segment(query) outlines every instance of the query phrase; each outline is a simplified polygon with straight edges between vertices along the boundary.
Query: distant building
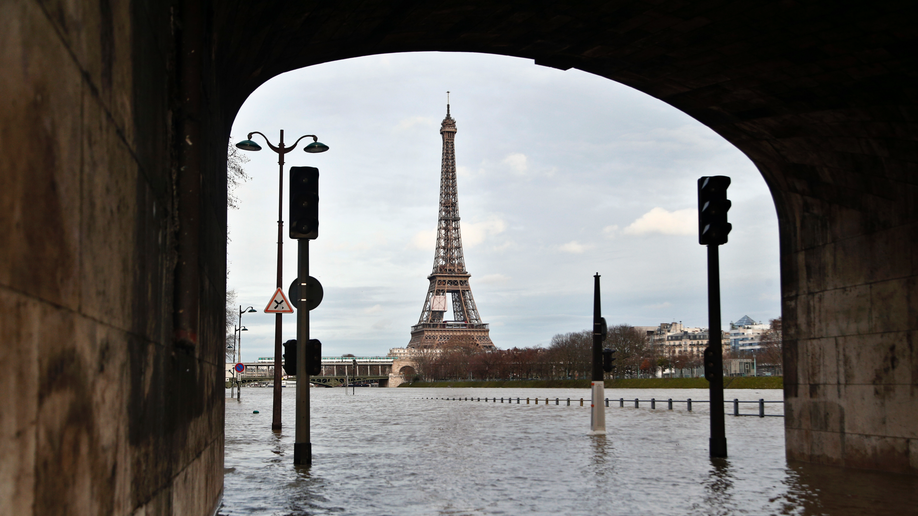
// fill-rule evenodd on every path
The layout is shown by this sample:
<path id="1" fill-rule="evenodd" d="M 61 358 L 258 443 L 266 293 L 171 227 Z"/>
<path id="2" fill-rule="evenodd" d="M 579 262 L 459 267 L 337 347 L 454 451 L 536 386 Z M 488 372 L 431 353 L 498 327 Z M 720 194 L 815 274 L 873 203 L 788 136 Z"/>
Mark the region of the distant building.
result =
<path id="1" fill-rule="evenodd" d="M 762 348 L 761 336 L 769 329 L 769 325 L 757 322 L 752 319 L 749 316 L 745 315 L 734 323 L 730 324 L 731 329 L 729 335 L 730 349 L 735 353 L 742 354 L 748 352 L 756 352 Z"/>

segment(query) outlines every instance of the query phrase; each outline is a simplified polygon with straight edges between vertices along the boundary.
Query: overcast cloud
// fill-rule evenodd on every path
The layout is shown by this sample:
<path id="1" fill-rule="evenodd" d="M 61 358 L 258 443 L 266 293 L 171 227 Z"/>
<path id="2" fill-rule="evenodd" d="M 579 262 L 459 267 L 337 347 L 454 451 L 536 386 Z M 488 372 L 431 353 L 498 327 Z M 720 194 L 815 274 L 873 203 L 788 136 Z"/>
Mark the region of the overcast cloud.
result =
<path id="1" fill-rule="evenodd" d="M 366 57 L 307 68 L 275 77 L 252 95 L 237 115 L 232 134 L 238 142 L 250 131 L 262 131 L 276 144 L 282 128 L 288 145 L 304 134 L 316 134 L 331 150 L 314 156 L 297 149 L 286 155 L 286 166 L 317 166 L 321 171 L 320 237 L 310 243 L 311 271 L 325 286 L 324 303 L 311 313 L 312 337 L 322 339 L 324 355 L 384 355 L 392 347 L 405 347 L 420 314 L 433 262 L 439 190 L 441 146 L 439 127 L 446 110 L 446 90 L 451 91 L 451 112 L 457 123 L 456 147 L 462 238 L 473 294 L 484 322 L 490 323 L 492 340 L 499 348 L 546 345 L 553 335 L 591 327 L 593 273 L 601 273 L 603 313 L 610 324 L 654 325 L 671 321 L 706 327 L 705 248 L 697 244 L 696 179 L 706 174 L 731 176 L 730 243 L 720 249 L 724 325 L 745 315 L 763 321 L 780 316 L 777 220 L 772 199 L 761 176 L 745 156 L 707 128 L 672 107 L 625 86 L 576 70 L 563 71 L 537 66 L 528 60 L 476 54 L 417 53 Z M 253 178 L 235 191 L 242 208 L 229 211 L 228 287 L 236 290 L 239 303 L 260 311 L 244 315 L 243 356 L 246 361 L 274 355 L 274 316 L 262 313 L 275 289 L 278 181 L 277 155 L 265 147 L 244 167 Z M 288 286 L 296 274 L 296 242 L 285 238 L 284 283 Z M 284 316 L 284 339 L 295 338 L 295 315 Z"/>

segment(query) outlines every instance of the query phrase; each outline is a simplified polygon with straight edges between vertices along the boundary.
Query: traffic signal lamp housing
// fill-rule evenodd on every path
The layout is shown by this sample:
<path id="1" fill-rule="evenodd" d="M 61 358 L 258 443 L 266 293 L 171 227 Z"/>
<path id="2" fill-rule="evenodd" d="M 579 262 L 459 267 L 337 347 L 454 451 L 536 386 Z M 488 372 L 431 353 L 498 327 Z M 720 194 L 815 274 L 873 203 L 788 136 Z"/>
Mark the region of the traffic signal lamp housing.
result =
<path id="1" fill-rule="evenodd" d="M 726 176 L 705 176 L 698 179 L 698 205 L 699 227 L 699 244 L 704 245 L 721 245 L 727 243 L 732 226 L 727 220 L 727 214 L 732 204 L 726 197 L 727 189 L 731 183 L 731 179 Z"/>
<path id="2" fill-rule="evenodd" d="M 321 374 L 321 342 L 316 339 L 310 339 L 307 344 L 306 366 L 307 370 L 307 374 L 313 376 Z M 297 342 L 296 338 L 286 341 L 283 345 L 284 349 L 283 358 L 283 367 L 286 374 L 296 376 Z"/>
<path id="3" fill-rule="evenodd" d="M 716 374 L 715 367 L 715 363 L 714 350 L 709 346 L 705 348 L 703 355 L 704 363 L 704 375 L 706 379 L 710 382 L 714 379 Z M 720 374 L 723 375 L 722 371 Z"/>
<path id="4" fill-rule="evenodd" d="M 296 376 L 297 340 L 295 339 L 287 340 L 283 345 L 284 350 L 283 357 L 283 369 L 287 375 Z"/>
<path id="5" fill-rule="evenodd" d="M 611 372 L 614 367 L 612 363 L 615 359 L 613 355 L 617 350 L 606 348 L 602 350 L 603 356 L 603 362 L 602 367 L 605 372 Z"/>
<path id="6" fill-rule="evenodd" d="M 314 239 L 318 238 L 319 216 L 319 197 L 318 193 L 319 171 L 314 167 L 290 167 L 290 200 L 289 204 L 290 220 L 289 236 L 293 239 Z"/>
<path id="7" fill-rule="evenodd" d="M 321 374 L 322 367 L 321 362 L 321 342 L 317 339 L 310 339 L 307 345 L 307 373 L 314 376 Z"/>

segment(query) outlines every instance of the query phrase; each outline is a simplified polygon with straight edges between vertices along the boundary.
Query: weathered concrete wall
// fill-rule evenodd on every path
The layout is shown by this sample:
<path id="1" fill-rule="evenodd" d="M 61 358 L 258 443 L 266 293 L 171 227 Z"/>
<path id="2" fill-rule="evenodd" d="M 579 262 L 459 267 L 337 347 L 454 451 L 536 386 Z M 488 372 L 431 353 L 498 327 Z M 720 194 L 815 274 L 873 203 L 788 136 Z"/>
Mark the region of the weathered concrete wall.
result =
<path id="1" fill-rule="evenodd" d="M 209 514 L 222 493 L 223 427 L 222 359 L 225 211 L 220 215 L 221 182 L 212 183 L 211 214 L 205 223 L 219 235 L 193 267 L 200 274 L 202 295 L 196 343 L 174 338 L 175 270 L 183 255 L 176 237 L 183 223 L 175 185 L 179 178 L 174 126 L 177 115 L 176 40 L 170 4 L 155 2 L 10 0 L 0 3 L 0 88 L 5 99 L 0 106 L 0 138 L 7 152 L 0 164 L 0 360 L 7 366 L 0 388 L 6 399 L 0 418 L 0 514 Z"/>

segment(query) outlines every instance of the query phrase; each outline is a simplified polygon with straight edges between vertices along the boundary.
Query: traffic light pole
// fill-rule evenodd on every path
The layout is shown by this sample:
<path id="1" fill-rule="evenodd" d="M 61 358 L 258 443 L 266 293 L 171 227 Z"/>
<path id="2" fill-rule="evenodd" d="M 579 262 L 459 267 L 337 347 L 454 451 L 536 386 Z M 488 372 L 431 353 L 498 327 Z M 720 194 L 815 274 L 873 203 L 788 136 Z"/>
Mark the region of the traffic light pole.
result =
<path id="1" fill-rule="evenodd" d="M 710 416 L 710 439 L 709 443 L 710 457 L 727 457 L 727 443 L 725 433 L 725 421 L 723 383 L 723 365 L 720 292 L 719 277 L 719 245 L 711 244 L 707 245 L 708 257 L 708 303 L 709 325 L 709 348 L 705 357 L 706 375 L 709 382 Z"/>
<path id="2" fill-rule="evenodd" d="M 298 239 L 298 276 L 300 284 L 298 290 L 297 326 L 296 389 L 296 416 L 294 454 L 294 464 L 309 466 L 312 462 L 310 435 L 310 393 L 309 389 L 310 381 L 307 368 L 307 348 L 309 341 L 309 303 L 307 299 L 309 290 L 306 284 L 309 274 L 309 239 Z"/>

